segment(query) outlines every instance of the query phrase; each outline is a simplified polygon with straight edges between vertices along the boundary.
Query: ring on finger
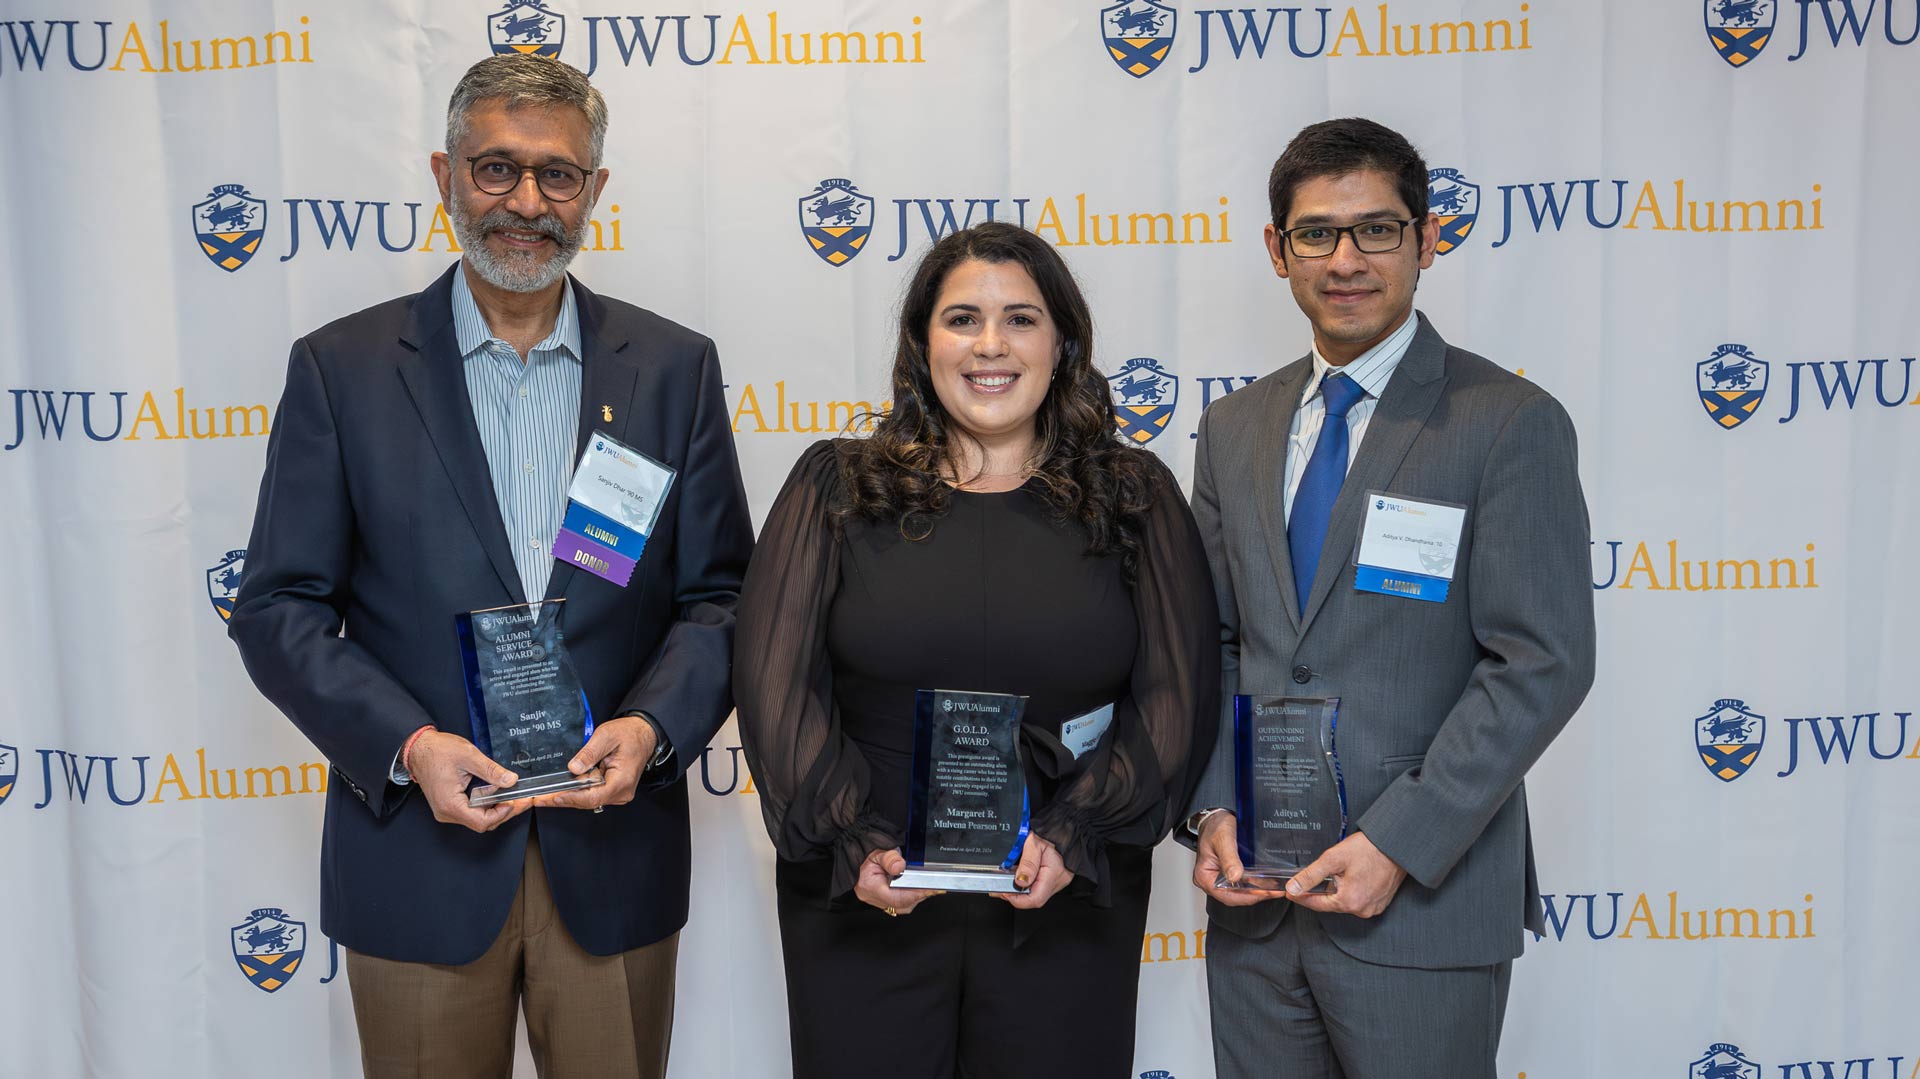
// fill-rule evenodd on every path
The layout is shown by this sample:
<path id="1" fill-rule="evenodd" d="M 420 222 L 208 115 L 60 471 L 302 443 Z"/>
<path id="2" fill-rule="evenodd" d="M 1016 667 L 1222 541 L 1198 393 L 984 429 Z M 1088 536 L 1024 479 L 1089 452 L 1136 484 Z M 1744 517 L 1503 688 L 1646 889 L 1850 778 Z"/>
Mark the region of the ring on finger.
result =
<path id="1" fill-rule="evenodd" d="M 897 917 L 898 912 L 893 906 L 888 906 L 883 908 L 886 915 L 890 917 Z"/>

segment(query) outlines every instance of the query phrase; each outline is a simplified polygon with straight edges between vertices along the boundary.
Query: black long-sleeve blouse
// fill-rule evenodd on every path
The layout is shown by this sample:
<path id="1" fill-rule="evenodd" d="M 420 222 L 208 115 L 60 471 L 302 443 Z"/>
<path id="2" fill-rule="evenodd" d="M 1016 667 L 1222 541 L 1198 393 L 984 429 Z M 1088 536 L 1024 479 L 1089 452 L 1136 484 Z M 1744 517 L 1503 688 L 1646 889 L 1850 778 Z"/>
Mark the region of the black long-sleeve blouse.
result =
<path id="1" fill-rule="evenodd" d="M 868 853 L 902 843 L 916 689 L 942 688 L 1025 694 L 1029 699 L 1023 722 L 1034 832 L 1056 845 L 1069 869 L 1104 895 L 1109 843 L 1149 847 L 1165 836 L 1197 781 L 1218 722 L 1219 626 L 1214 594 L 1197 530 L 1173 476 L 1152 458 L 1154 498 L 1140 525 L 1144 549 L 1134 582 L 1124 580 L 1118 556 L 1090 557 L 1081 525 L 1060 521 L 1030 488 L 995 494 L 959 492 L 926 539 L 906 541 L 895 522 L 851 522 L 837 535 L 827 513 L 842 483 L 836 442 L 822 440 L 803 454 L 769 514 L 747 575 L 739 604 L 733 681 L 744 748 L 776 853 L 785 863 L 819 863 L 831 897 L 849 892 Z M 1112 725 L 1095 748 L 1076 761 L 1058 738 L 1060 722 L 1109 702 L 1116 704 Z"/>

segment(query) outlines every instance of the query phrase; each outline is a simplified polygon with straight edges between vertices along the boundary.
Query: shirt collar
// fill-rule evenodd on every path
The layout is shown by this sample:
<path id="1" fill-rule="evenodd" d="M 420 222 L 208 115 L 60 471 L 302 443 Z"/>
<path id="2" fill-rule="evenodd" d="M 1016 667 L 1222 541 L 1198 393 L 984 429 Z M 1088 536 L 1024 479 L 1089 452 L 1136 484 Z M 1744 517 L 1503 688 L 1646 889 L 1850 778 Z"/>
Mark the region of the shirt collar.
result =
<path id="1" fill-rule="evenodd" d="M 497 341 L 504 347 L 512 347 L 493 335 L 471 291 L 463 264 L 454 275 L 452 306 L 458 346 L 463 360 L 492 342 Z M 534 353 L 558 350 L 578 362 L 582 357 L 581 333 L 572 281 L 568 278 L 562 290 L 562 303 L 552 331 L 529 351 L 529 358 Z"/>
<path id="2" fill-rule="evenodd" d="M 1376 400 L 1380 397 L 1409 347 L 1417 330 L 1419 321 L 1417 314 L 1410 312 L 1404 323 L 1384 340 L 1344 366 L 1335 369 L 1320 353 L 1316 344 L 1312 348 L 1313 373 L 1301 396 L 1302 405 L 1319 393 L 1320 385 L 1330 372 L 1341 371 L 1353 378 L 1370 397 Z"/>

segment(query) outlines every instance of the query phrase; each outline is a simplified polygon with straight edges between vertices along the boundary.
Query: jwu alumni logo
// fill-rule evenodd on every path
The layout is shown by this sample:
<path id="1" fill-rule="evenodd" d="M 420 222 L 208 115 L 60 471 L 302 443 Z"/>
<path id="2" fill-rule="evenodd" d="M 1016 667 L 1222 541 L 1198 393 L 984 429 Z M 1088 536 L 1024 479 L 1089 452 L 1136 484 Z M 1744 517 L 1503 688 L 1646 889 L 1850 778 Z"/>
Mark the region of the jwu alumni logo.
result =
<path id="1" fill-rule="evenodd" d="M 1169 55 L 1174 42 L 1178 13 L 1173 7 L 1150 0 L 1123 0 L 1101 10 L 1101 32 L 1108 54 L 1123 71 L 1136 78 L 1142 78 L 1157 69 Z"/>
<path id="2" fill-rule="evenodd" d="M 1749 710 L 1744 701 L 1736 699 L 1719 699 L 1706 714 L 1693 720 L 1696 748 L 1703 763 L 1712 775 L 1726 782 L 1738 779 L 1750 769 L 1760 754 L 1765 738 L 1765 717 Z"/>
<path id="3" fill-rule="evenodd" d="M 1722 59 L 1736 69 L 1754 60 L 1771 40 L 1777 15 L 1777 0 L 1703 0 L 1705 28 L 1710 41 Z"/>
<path id="4" fill-rule="evenodd" d="M 1767 387 L 1769 365 L 1742 344 L 1728 343 L 1720 346 L 1706 359 L 1696 363 L 1697 393 L 1709 417 L 1724 430 L 1738 427 L 1752 417 L 1764 397 Z"/>
<path id="5" fill-rule="evenodd" d="M 1165 430 L 1175 410 L 1179 387 L 1178 378 L 1164 369 L 1156 360 L 1145 356 L 1127 360 L 1119 372 L 1109 378 L 1117 427 L 1124 438 L 1137 445 L 1145 445 Z"/>
<path id="6" fill-rule="evenodd" d="M 1726 1043 L 1715 1043 L 1708 1046 L 1704 1056 L 1688 1065 L 1687 1079 L 1761 1079 L 1762 1067 L 1744 1056 L 1738 1046 Z"/>
<path id="7" fill-rule="evenodd" d="M 801 230 L 814 253 L 829 265 L 842 266 L 860 254 L 872 231 L 875 201 L 872 197 L 860 193 L 852 180 L 831 178 L 821 180 L 814 190 L 799 197 L 798 207 Z"/>
<path id="8" fill-rule="evenodd" d="M 1478 216 L 1480 187 L 1465 178 L 1460 171 L 1449 168 L 1431 169 L 1429 175 L 1428 210 L 1437 217 L 1440 227 L 1436 252 L 1444 256 L 1464 243 Z"/>
<path id="9" fill-rule="evenodd" d="M 230 273 L 246 265 L 258 251 L 266 228 L 267 205 L 265 201 L 253 197 L 240 184 L 224 184 L 214 187 L 206 199 L 191 208 L 192 227 L 200 249 L 213 264 Z"/>
<path id="10" fill-rule="evenodd" d="M 495 54 L 521 53 L 557 59 L 560 55 L 565 35 L 565 16 L 551 10 L 539 0 L 508 0 L 503 8 L 487 18 L 490 45 Z"/>
<path id="11" fill-rule="evenodd" d="M 221 561 L 206 571 L 208 595 L 214 609 L 224 623 L 231 618 L 244 570 L 246 549 L 228 551 Z"/>
<path id="12" fill-rule="evenodd" d="M 4 804 L 12 792 L 15 785 L 18 768 L 18 750 L 13 746 L 0 744 L 0 804 Z"/>
<path id="13" fill-rule="evenodd" d="M 242 972 L 254 986 L 268 993 L 274 992 L 288 983 L 298 970 L 306 949 L 306 923 L 287 918 L 283 910 L 269 907 L 252 910 L 250 917 L 230 930 L 233 955 Z"/>

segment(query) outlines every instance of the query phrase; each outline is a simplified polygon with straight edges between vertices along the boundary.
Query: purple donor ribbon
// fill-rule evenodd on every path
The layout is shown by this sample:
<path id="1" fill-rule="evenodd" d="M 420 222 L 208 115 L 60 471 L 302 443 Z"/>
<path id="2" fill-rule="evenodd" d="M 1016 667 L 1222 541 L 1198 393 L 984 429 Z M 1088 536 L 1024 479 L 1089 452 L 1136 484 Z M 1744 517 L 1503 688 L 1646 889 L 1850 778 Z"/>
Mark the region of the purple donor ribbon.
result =
<path id="1" fill-rule="evenodd" d="M 637 561 L 564 526 L 557 535 L 552 554 L 558 560 L 578 567 L 622 587 L 629 583 Z"/>

